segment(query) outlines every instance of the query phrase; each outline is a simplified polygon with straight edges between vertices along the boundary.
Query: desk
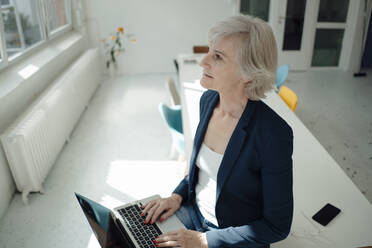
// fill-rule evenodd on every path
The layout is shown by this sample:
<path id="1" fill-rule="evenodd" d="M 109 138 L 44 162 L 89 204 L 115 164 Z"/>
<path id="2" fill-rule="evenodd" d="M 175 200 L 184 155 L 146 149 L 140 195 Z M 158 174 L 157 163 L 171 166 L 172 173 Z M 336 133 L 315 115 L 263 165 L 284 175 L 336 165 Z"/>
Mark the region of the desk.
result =
<path id="1" fill-rule="evenodd" d="M 303 248 L 312 247 L 343 247 L 348 248 L 372 245 L 372 206 L 334 160 L 292 111 L 286 105 L 275 92 L 270 92 L 264 102 L 283 118 L 293 128 L 294 138 L 293 163 L 294 217 L 291 232 L 287 239 L 272 245 L 272 247 L 299 247 Z M 198 65 L 203 55 L 194 55 L 180 54 L 178 57 L 179 69 L 183 125 L 185 140 L 186 157 L 189 161 L 191 153 L 194 134 L 199 120 L 199 98 L 204 90 L 198 82 L 202 75 L 202 68 Z M 342 212 L 324 228 L 310 218 L 328 202 L 340 208 Z"/>

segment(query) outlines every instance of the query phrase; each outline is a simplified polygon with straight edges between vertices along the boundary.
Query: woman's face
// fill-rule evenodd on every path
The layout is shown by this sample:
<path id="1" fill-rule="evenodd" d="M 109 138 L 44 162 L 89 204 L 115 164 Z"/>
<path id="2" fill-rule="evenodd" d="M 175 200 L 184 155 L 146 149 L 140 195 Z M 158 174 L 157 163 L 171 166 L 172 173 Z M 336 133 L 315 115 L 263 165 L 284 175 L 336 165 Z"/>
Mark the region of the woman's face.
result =
<path id="1" fill-rule="evenodd" d="M 209 48 L 209 52 L 203 59 L 200 64 L 203 68 L 203 76 L 200 82 L 204 88 L 218 91 L 220 93 L 227 94 L 238 91 L 243 92 L 247 81 L 248 80 L 244 80 L 240 72 L 236 57 L 236 50 L 234 46 L 234 41 L 235 37 L 230 36 L 220 40 L 220 41 L 213 44 Z"/>

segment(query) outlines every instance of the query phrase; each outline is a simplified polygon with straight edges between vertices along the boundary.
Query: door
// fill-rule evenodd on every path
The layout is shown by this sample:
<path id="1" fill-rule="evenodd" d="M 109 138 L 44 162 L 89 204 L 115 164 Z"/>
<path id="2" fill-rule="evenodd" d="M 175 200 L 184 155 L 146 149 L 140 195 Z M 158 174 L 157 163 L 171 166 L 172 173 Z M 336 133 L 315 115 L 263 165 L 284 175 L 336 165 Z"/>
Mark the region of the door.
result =
<path id="1" fill-rule="evenodd" d="M 310 60 L 312 52 L 312 48 L 314 39 L 314 26 L 317 8 L 316 1 L 312 0 L 281 0 L 277 1 L 272 1 L 272 8 L 278 12 L 272 11 L 272 17 L 271 24 L 274 28 L 278 46 L 278 65 L 289 64 L 290 70 L 307 70 L 310 66 Z"/>

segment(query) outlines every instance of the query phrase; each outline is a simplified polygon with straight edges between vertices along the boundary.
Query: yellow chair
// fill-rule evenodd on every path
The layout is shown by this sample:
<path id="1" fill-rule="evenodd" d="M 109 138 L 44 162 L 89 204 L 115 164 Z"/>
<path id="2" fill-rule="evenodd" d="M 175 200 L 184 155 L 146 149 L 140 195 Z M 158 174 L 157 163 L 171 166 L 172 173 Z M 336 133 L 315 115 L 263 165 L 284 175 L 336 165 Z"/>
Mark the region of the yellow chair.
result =
<path id="1" fill-rule="evenodd" d="M 289 88 L 283 85 L 284 86 L 281 86 L 279 91 L 279 95 L 283 101 L 287 104 L 290 109 L 294 112 L 297 106 L 298 98 L 296 94 Z"/>

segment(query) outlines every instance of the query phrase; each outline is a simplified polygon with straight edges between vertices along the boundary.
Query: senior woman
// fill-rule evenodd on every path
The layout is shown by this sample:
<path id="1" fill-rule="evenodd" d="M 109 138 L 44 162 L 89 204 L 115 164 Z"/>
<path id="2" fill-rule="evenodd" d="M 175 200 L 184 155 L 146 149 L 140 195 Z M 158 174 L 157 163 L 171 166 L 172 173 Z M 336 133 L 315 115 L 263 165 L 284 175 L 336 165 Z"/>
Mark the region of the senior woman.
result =
<path id="1" fill-rule="evenodd" d="M 289 234 L 293 213 L 292 165 L 293 136 L 291 127 L 261 100 L 274 87 L 277 64 L 277 51 L 275 39 L 269 25 L 260 19 L 242 15 L 228 18 L 212 27 L 209 33 L 209 51 L 200 64 L 205 69 L 200 83 L 206 90 L 200 100 L 200 121 L 195 135 L 193 151 L 188 175 L 181 182 L 170 197 L 153 201 L 144 206 L 143 214 L 147 215 L 146 222 L 155 222 L 160 216 L 160 222 L 175 213 L 188 228 L 161 235 L 154 241 L 158 247 L 269 247 L 271 243 L 283 240 Z"/>

